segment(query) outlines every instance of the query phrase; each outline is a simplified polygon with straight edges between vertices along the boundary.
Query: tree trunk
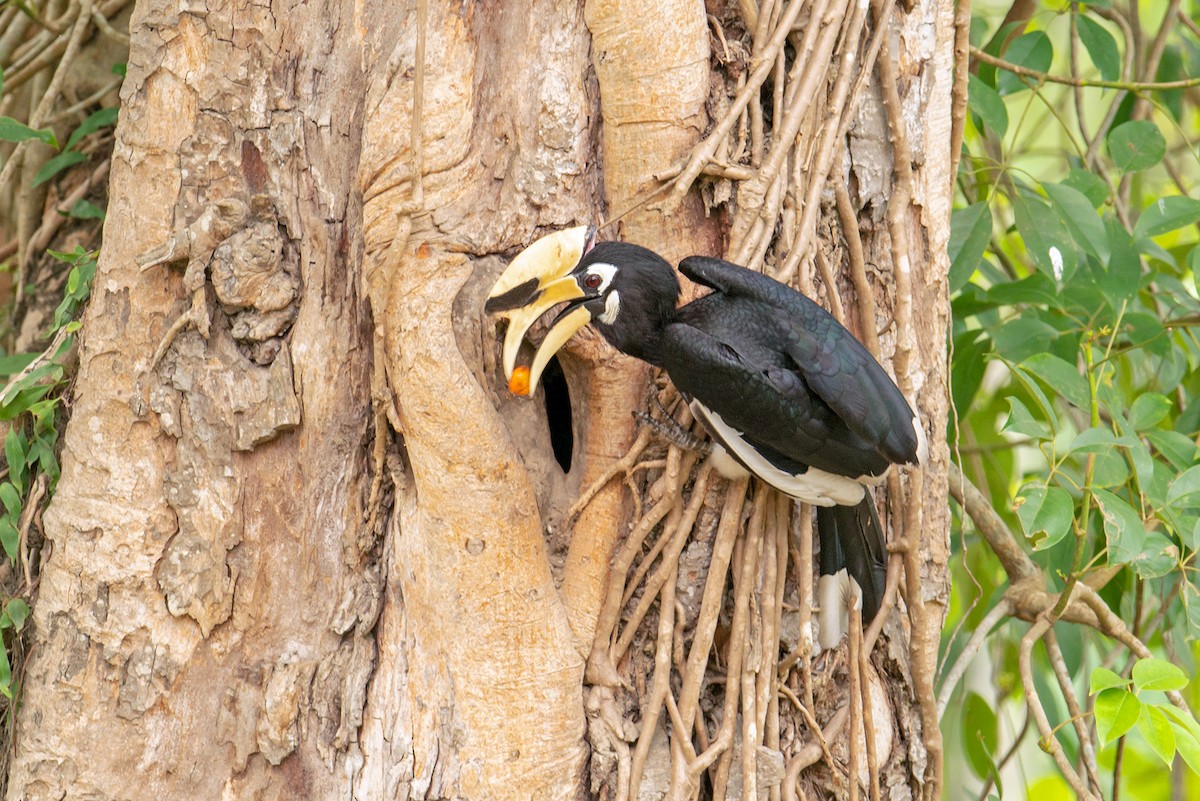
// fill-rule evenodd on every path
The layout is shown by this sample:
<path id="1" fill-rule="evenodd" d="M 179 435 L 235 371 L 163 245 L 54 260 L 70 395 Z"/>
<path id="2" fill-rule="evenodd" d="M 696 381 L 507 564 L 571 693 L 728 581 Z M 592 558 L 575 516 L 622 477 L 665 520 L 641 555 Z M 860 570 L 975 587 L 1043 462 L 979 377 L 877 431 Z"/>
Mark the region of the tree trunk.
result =
<path id="1" fill-rule="evenodd" d="M 804 5 L 789 47 L 767 57 L 774 84 L 758 93 L 696 179 L 683 165 L 727 115 L 790 6 L 651 0 L 360 3 L 208 4 L 202 14 L 150 0 L 135 8 L 100 267 L 89 306 L 60 485 L 45 520 L 47 541 L 9 784 L 9 798 L 416 798 L 533 799 L 621 797 L 640 782 L 653 799 L 728 786 L 792 789 L 797 775 L 765 771 L 776 755 L 798 773 L 813 731 L 775 692 L 784 606 L 801 606 L 805 513 L 770 493 L 725 484 L 674 445 L 622 480 L 598 484 L 616 460 L 647 447 L 630 410 L 647 408 L 651 373 L 584 331 L 562 359 L 570 405 L 515 399 L 506 392 L 483 299 L 506 258 L 544 230 L 622 216 L 604 235 L 650 245 L 670 259 L 722 252 L 789 278 L 838 307 L 845 293 L 848 323 L 881 350 L 931 432 L 932 460 L 890 487 L 893 540 L 904 544 L 904 604 L 874 655 L 896 712 L 873 723 L 901 739 L 879 770 L 896 792 L 937 794 L 940 755 L 931 685 L 945 594 L 945 356 L 951 46 L 950 5 L 927 2 L 908 13 L 823 0 Z M 694 754 L 722 736 L 722 682 L 700 680 L 735 657 L 730 640 L 745 644 L 737 742 L 754 736 L 761 758 L 729 741 L 705 771 Z M 885 28 L 894 66 L 838 104 L 838 75 L 856 76 Z M 814 287 L 815 268 L 870 265 L 869 277 Z M 552 455 L 547 426 L 573 431 L 574 456 L 565 472 Z M 697 737 L 682 737 L 671 705 L 690 680 L 711 697 L 678 700 Z M 840 215 L 818 201 L 826 176 L 849 191 Z M 835 687 L 813 710 L 825 727 L 843 698 Z M 575 518 L 566 511 L 593 484 L 601 488 Z M 710 645 L 692 647 L 711 608 Z M 865 770 L 858 746 L 844 756 Z"/>

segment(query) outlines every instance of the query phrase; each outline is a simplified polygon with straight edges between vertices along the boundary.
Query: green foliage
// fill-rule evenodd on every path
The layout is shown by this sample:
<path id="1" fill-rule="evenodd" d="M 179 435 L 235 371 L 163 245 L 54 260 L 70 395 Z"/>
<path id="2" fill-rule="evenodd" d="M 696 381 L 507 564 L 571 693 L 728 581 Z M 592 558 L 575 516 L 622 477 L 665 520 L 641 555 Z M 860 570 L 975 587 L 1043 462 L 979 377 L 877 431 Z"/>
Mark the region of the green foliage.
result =
<path id="1" fill-rule="evenodd" d="M 79 315 L 89 295 L 96 270 L 96 251 L 74 243 L 97 236 L 100 227 L 87 221 L 104 219 L 104 208 L 86 198 L 67 202 L 82 184 L 80 171 L 67 172 L 74 164 L 100 164 L 110 146 L 105 135 L 117 122 L 118 108 L 90 109 L 118 83 L 110 79 L 98 93 L 82 92 L 70 75 L 95 68 L 90 58 L 71 62 L 77 54 L 72 47 L 56 57 L 52 49 L 66 41 L 67 31 L 46 28 L 46 10 L 20 0 L 7 0 L 7 4 L 30 18 L 0 60 L 0 92 L 21 92 L 20 96 L 3 96 L 4 108 L 15 117 L 0 116 L 0 169 L 6 183 L 1 189 L 10 223 L 0 241 L 16 245 L 14 258 L 0 257 L 0 271 L 10 273 L 5 300 L 0 326 L 0 435 L 3 442 L 3 461 L 0 465 L 0 550 L 0 621 L 0 690 L 4 737 L 10 744 L 19 694 L 20 665 L 31 611 L 29 601 L 37 585 L 42 532 L 40 514 L 53 495 L 59 478 L 59 433 L 66 421 Z M 78 21 L 112 33 L 99 9 Z M 70 253 L 46 249 L 47 234 L 52 242 L 69 242 Z M 61 286 L 61 300 L 45 322 L 45 304 L 54 302 Z M 46 211 L 53 206 L 64 219 L 46 219 Z M 63 186 L 47 190 L 44 184 L 61 179 Z M 124 76 L 124 64 L 116 64 L 112 73 Z M 5 67 L 16 82 L 5 83 Z M 16 226 L 18 219 L 35 224 Z M 81 110 L 92 111 L 80 121 Z M 14 62 L 23 68 L 12 72 Z M 81 101 L 76 95 L 92 94 Z"/>
<path id="2" fill-rule="evenodd" d="M 53 177 L 64 169 L 87 160 L 87 156 L 76 148 L 80 141 L 90 134 L 116 124 L 118 109 L 114 107 L 101 109 L 92 114 L 80 124 L 70 136 L 61 153 L 47 161 L 38 171 L 34 177 L 32 186 L 37 186 Z"/>
<path id="3" fill-rule="evenodd" d="M 5 605 L 3 611 L 0 615 L 0 635 L 8 631 L 21 632 L 31 612 L 27 602 L 20 598 L 12 598 Z M 7 648 L 0 648 L 0 692 L 11 702 L 14 698 L 11 665 Z"/>
<path id="4" fill-rule="evenodd" d="M 964 708 L 965 732 L 964 745 L 967 758 L 973 771 L 980 777 L 992 777 L 1002 796 L 1003 788 L 999 769 L 996 763 L 999 730 L 996 712 L 986 699 L 976 693 L 968 692 Z"/>
<path id="5" fill-rule="evenodd" d="M 9 425 L 3 442 L 7 476 L 0 484 L 0 546 L 12 565 L 22 564 L 22 532 L 28 528 L 30 505 L 46 494 L 52 494 L 60 474 L 56 451 L 64 400 L 63 394 L 69 380 L 63 358 L 71 351 L 79 324 L 73 319 L 89 294 L 96 267 L 96 253 L 77 248 L 71 253 L 49 252 L 59 261 L 70 267 L 64 296 L 54 315 L 50 344 L 43 352 L 19 354 L 0 359 L 0 372 L 7 380 L 0 392 L 0 419 Z M 3 637 L 5 630 L 21 631 L 29 614 L 28 604 L 21 598 L 12 598 L 5 605 L 0 617 L 0 693 L 12 700 L 13 691 L 10 661 Z"/>
<path id="6" fill-rule="evenodd" d="M 116 107 L 99 109 L 82 122 L 71 135 L 60 153 L 46 161 L 37 172 L 30 186 L 35 187 L 50 179 L 66 168 L 87 160 L 88 156 L 76 148 L 80 142 L 88 135 L 104 128 L 115 126 L 118 111 Z M 33 129 L 13 118 L 0 116 L 0 140 L 17 143 L 25 141 L 39 141 L 59 150 L 59 143 L 53 131 L 49 129 Z"/>
<path id="7" fill-rule="evenodd" d="M 1166 153 L 1166 141 L 1158 127 L 1153 122 L 1146 120 L 1138 120 L 1124 123 L 1112 129 L 1107 137 L 1108 152 L 1119 170 L 1127 172 L 1146 170 L 1161 162 Z"/>
<path id="8" fill-rule="evenodd" d="M 1161 17 L 1166 4 L 1146 12 L 1168 29 L 1162 64 L 1149 77 L 1128 63 L 1131 30 L 1112 21 L 1137 6 L 1112 5 L 1098 13 L 1095 6 L 1069 5 L 999 29 L 999 18 L 973 20 L 971 41 L 988 54 L 1039 76 L 980 63 L 970 76 L 966 126 L 949 247 L 953 321 L 951 446 L 966 478 L 990 498 L 996 517 L 1026 549 L 1055 599 L 1075 583 L 1086 581 L 1154 656 L 1140 659 L 1093 629 L 1060 623 L 1054 627 L 1069 674 L 1091 676 L 1090 689 L 1061 687 L 1047 654 L 1034 651 L 1036 699 L 1022 694 L 1014 655 L 1028 623 L 997 627 L 991 639 L 998 693 L 991 704 L 1042 705 L 1053 729 L 1052 742 L 1034 728 L 1035 737 L 1078 763 L 1081 748 L 1062 693 L 1076 694 L 1109 771 L 1123 763 L 1106 756 L 1128 734 L 1122 797 L 1149 798 L 1131 779 L 1144 766 L 1181 759 L 1200 774 L 1200 724 L 1163 695 L 1191 687 L 1197 668 L 1187 644 L 1200 637 L 1200 448 L 1200 293 L 1197 289 L 1200 164 L 1193 132 L 1200 128 L 1193 96 L 1145 83 L 1200 75 L 1200 47 L 1183 27 Z M 956 598 L 947 629 L 947 656 L 957 657 L 953 633 L 961 620 L 969 630 L 1011 585 L 999 561 L 965 518 L 954 570 Z M 967 768 L 984 781 L 997 770 L 980 757 L 1011 745 L 980 735 L 999 714 L 983 715 L 968 695 L 962 708 L 947 716 L 948 739 L 961 738 Z M 1140 48 L 1158 35 L 1143 16 Z M 1057 771 L 1048 759 L 1030 774 L 1029 798 L 1037 771 Z M 1020 750 L 1017 759 L 1035 759 L 1036 751 Z"/>
<path id="9" fill-rule="evenodd" d="M 1134 663 L 1131 679 L 1125 679 L 1105 668 L 1094 669 L 1091 679 L 1091 694 L 1095 695 L 1094 712 L 1102 745 L 1128 734 L 1135 726 L 1154 754 L 1169 767 L 1177 752 L 1194 771 L 1200 766 L 1195 757 L 1200 756 L 1200 726 L 1191 715 L 1181 711 L 1166 701 L 1153 697 L 1162 692 L 1183 690 L 1188 684 L 1188 676 L 1176 665 L 1160 658 L 1146 657 Z"/>
<path id="10" fill-rule="evenodd" d="M 1120 77 L 1121 67 L 1121 60 L 1116 39 L 1099 21 L 1086 14 L 1075 15 L 1080 40 L 1086 49 L 1093 63 L 1104 80 L 1115 81 Z"/>
<path id="11" fill-rule="evenodd" d="M 33 129 L 10 117 L 0 116 L 0 140 L 17 143 L 28 140 L 37 140 L 57 149 L 59 144 L 53 132 L 47 129 Z"/>

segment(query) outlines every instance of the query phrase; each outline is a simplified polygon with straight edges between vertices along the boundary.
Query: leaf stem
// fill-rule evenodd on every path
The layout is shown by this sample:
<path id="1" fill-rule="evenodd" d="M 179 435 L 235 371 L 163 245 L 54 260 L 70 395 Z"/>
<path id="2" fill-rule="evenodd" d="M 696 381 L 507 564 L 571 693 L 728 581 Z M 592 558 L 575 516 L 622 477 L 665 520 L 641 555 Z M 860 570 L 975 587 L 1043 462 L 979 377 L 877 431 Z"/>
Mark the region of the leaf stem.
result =
<path id="1" fill-rule="evenodd" d="M 1076 539 L 1071 569 L 1061 594 L 1050 614 L 1050 620 L 1057 620 L 1065 610 L 1069 602 L 1072 591 L 1080 576 L 1086 544 L 1092 497 L 1092 492 L 1095 469 L 1095 453 L 1089 453 L 1087 457 L 1083 490 L 1082 511 L 1074 526 Z M 1090 332 L 1083 342 L 1083 347 L 1089 391 L 1091 426 L 1098 427 L 1100 423 L 1097 372 L 1095 364 Z"/>

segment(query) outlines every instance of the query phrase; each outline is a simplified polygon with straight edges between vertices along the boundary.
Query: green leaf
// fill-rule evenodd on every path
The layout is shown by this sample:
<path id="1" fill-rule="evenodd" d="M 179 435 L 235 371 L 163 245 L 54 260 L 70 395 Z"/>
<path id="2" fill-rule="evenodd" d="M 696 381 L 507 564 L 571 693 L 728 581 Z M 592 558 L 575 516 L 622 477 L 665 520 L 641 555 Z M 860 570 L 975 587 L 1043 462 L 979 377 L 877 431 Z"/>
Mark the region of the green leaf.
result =
<path id="1" fill-rule="evenodd" d="M 1191 439 L 1176 431 L 1171 431 L 1152 429 L 1145 432 L 1146 437 L 1160 454 L 1178 471 L 1182 472 L 1195 463 L 1200 455 L 1200 450 Z"/>
<path id="2" fill-rule="evenodd" d="M 1200 775 L 1200 741 L 1195 734 L 1183 727 L 1173 722 L 1176 748 L 1183 759 L 1194 773 Z M 1169 707 L 1163 707 L 1161 711 L 1167 711 Z"/>
<path id="3" fill-rule="evenodd" d="M 77 151 L 68 150 L 61 153 L 45 162 L 35 175 L 32 186 L 36 187 L 51 178 L 63 169 L 87 160 L 85 155 Z"/>
<path id="4" fill-rule="evenodd" d="M 76 264 L 70 272 L 68 278 L 67 290 L 62 301 L 56 310 L 54 318 L 54 329 L 58 328 L 65 324 L 75 312 L 80 303 L 88 297 L 94 277 L 97 263 L 88 255 L 76 260 Z"/>
<path id="5" fill-rule="evenodd" d="M 1185 580 L 1180 582 L 1182 589 L 1181 595 L 1185 611 L 1185 617 L 1187 621 L 1189 637 L 1194 640 L 1200 638 L 1200 591 L 1189 581 Z"/>
<path id="6" fill-rule="evenodd" d="M 1021 35 L 1013 40 L 1004 55 L 1004 61 L 1035 71 L 1044 73 L 1048 71 L 1053 59 L 1053 47 L 1050 40 L 1043 31 L 1034 31 Z M 1001 95 L 1011 94 L 1028 88 L 1035 83 L 1035 79 L 1021 77 L 1000 67 L 996 86 Z"/>
<path id="7" fill-rule="evenodd" d="M 985 778 L 990 775 L 997 744 L 997 719 L 993 706 L 975 692 L 967 692 L 963 708 L 962 723 L 964 739 L 964 747 L 970 766 L 978 777 Z"/>
<path id="8" fill-rule="evenodd" d="M 1110 194 L 1110 188 L 1105 181 L 1093 173 L 1079 168 L 1071 168 L 1062 184 L 1071 187 L 1085 196 L 1094 208 L 1099 208 L 1104 205 Z"/>
<path id="9" fill-rule="evenodd" d="M 0 140 L 12 142 L 19 142 L 29 140 L 37 140 L 57 149 L 58 143 L 53 131 L 46 129 L 35 130 L 14 119 L 4 116 L 0 116 Z"/>
<path id="10" fill-rule="evenodd" d="M 69 150 L 82 138 L 102 128 L 115 125 L 118 115 L 119 107 L 103 108 L 93 113 L 78 126 L 68 139 L 64 149 Z"/>
<path id="11" fill-rule="evenodd" d="M 1093 486 L 1097 488 L 1107 488 L 1123 486 L 1129 478 L 1129 470 L 1125 457 L 1117 450 L 1104 450 L 1095 453 Z"/>
<path id="12" fill-rule="evenodd" d="M 1045 420 L 1052 432 L 1058 430 L 1058 421 L 1052 405 L 1036 380 L 1020 366 L 1009 363 L 1009 367 L 1013 375 L 1032 396 L 1037 403 L 1042 415 L 1041 419 Z"/>
<path id="13" fill-rule="evenodd" d="M 1148 484 L 1154 480 L 1154 469 L 1155 463 L 1148 448 L 1140 439 L 1133 435 L 1125 435 L 1118 440 L 1119 444 L 1129 449 L 1129 454 L 1139 481 L 1144 484 Z"/>
<path id="14" fill-rule="evenodd" d="M 968 409 L 981 383 L 989 360 L 990 344 L 986 337 L 978 336 L 979 332 L 975 331 L 956 337 L 953 342 L 954 350 L 951 373 L 951 390 L 952 398 L 957 409 Z"/>
<path id="15" fill-rule="evenodd" d="M 1200 517 L 1198 517 L 1192 525 L 1190 532 L 1186 529 L 1186 523 L 1191 521 L 1186 520 L 1180 525 L 1176 527 L 1180 534 L 1183 544 L 1187 547 L 1193 550 L 1200 549 Z"/>
<path id="16" fill-rule="evenodd" d="M 0 485 L 0 500 L 10 516 L 15 519 L 20 516 L 23 506 L 21 498 L 14 485 L 7 481 Z"/>
<path id="17" fill-rule="evenodd" d="M 20 631 L 24 626 L 30 614 L 30 609 L 28 604 L 24 599 L 18 598 L 12 598 L 5 606 L 3 614 L 8 617 L 16 630 Z"/>
<path id="18" fill-rule="evenodd" d="M 1185 62 L 1181 46 L 1170 44 L 1163 49 L 1162 56 L 1155 74 L 1155 81 L 1160 82 L 1175 81 L 1192 77 L 1189 73 L 1189 64 Z M 1175 122 L 1181 123 L 1185 121 L 1183 109 L 1184 89 L 1156 90 L 1153 95 L 1158 103 L 1173 117 Z M 1194 63 L 1194 57 L 1197 52 L 1194 44 L 1190 46 L 1190 57 L 1185 61 Z M 1193 12 L 1193 18 L 1197 15 Z"/>
<path id="19" fill-rule="evenodd" d="M 992 330 L 992 338 L 997 352 L 1005 358 L 1014 361 L 1019 361 L 1039 353 L 1048 351 L 1052 342 L 1061 335 L 1059 331 L 1043 321 L 1031 311 L 1007 320 Z"/>
<path id="20" fill-rule="evenodd" d="M 1134 226 L 1134 238 L 1154 237 L 1190 225 L 1200 220 L 1200 200 L 1182 196 L 1170 196 L 1159 198 L 1145 208 Z"/>
<path id="21" fill-rule="evenodd" d="M 1166 498 L 1168 505 L 1200 506 L 1200 465 L 1195 465 L 1179 475 L 1171 482 Z"/>
<path id="22" fill-rule="evenodd" d="M 1139 731 L 1157 755 L 1169 766 L 1173 763 L 1176 746 L 1176 739 L 1171 725 L 1167 717 L 1159 708 L 1146 704 L 1142 709 L 1138 722 Z"/>
<path id="23" fill-rule="evenodd" d="M 1105 533 L 1108 546 L 1110 563 L 1120 564 L 1133 562 L 1142 552 L 1147 533 L 1141 517 L 1126 501 L 1105 490 L 1095 489 L 1093 493 L 1102 514 Z"/>
<path id="24" fill-rule="evenodd" d="M 1014 396 L 1005 397 L 1010 406 L 1010 413 L 1001 430 L 1007 433 L 1019 433 L 1040 440 L 1048 440 L 1052 438 L 1050 431 L 1046 424 L 1034 418 L 1022 402 Z"/>
<path id="25" fill-rule="evenodd" d="M 21 371 L 39 355 L 38 353 L 19 353 L 0 357 L 0 376 L 7 376 L 15 374 Z"/>
<path id="26" fill-rule="evenodd" d="M 1130 312 L 1124 317 L 1121 332 L 1128 337 L 1130 344 L 1140 347 L 1150 347 L 1156 339 L 1160 338 L 1165 332 L 1161 319 L 1157 316 L 1141 312 Z M 1165 355 L 1164 351 L 1159 355 Z"/>
<path id="27" fill-rule="evenodd" d="M 54 488 L 60 475 L 60 467 L 55 456 L 52 448 L 45 448 L 39 455 L 38 461 L 40 470 L 49 477 L 51 486 L 49 487 L 52 493 Z"/>
<path id="28" fill-rule="evenodd" d="M 1023 501 L 1018 505 L 1016 510 L 1026 536 L 1034 545 L 1034 550 L 1044 550 L 1058 543 L 1070 532 L 1074 514 L 1074 506 L 1071 495 L 1057 486 L 1027 488 L 1023 494 Z"/>
<path id="29" fill-rule="evenodd" d="M 1118 674 L 1106 668 L 1098 667 L 1093 669 L 1090 678 L 1090 688 L 1089 695 L 1093 695 L 1104 690 L 1116 687 L 1123 688 L 1127 688 L 1132 681 L 1122 677 Z"/>
<path id="30" fill-rule="evenodd" d="M 1118 125 L 1109 132 L 1107 142 L 1110 156 L 1119 169 L 1125 172 L 1141 171 L 1154 166 L 1162 160 L 1166 151 L 1166 142 L 1161 132 L 1153 122 L 1146 120 L 1135 120 Z"/>
<path id="31" fill-rule="evenodd" d="M 1114 309 L 1119 308 L 1122 301 L 1132 298 L 1140 286 L 1142 271 L 1141 259 L 1134 246 L 1132 237 L 1122 224 L 1112 215 L 1106 215 L 1104 221 L 1107 233 L 1110 256 L 1100 287 Z"/>
<path id="32" fill-rule="evenodd" d="M 995 134 L 998 138 L 1002 139 L 1007 131 L 1008 121 L 1007 109 L 1004 102 L 999 93 L 984 81 L 972 73 L 968 77 L 968 108 L 980 118 L 985 126 Z"/>
<path id="33" fill-rule="evenodd" d="M 1023 361 L 1020 366 L 1039 378 L 1068 401 L 1080 409 L 1090 410 L 1090 393 L 1086 379 L 1079 372 L 1075 366 L 1050 353 L 1038 354 Z"/>
<path id="34" fill-rule="evenodd" d="M 1110 429 L 1101 426 L 1086 429 L 1078 434 L 1071 443 L 1068 449 L 1069 453 L 1081 452 L 1085 453 L 1106 451 L 1118 446 L 1118 439 Z"/>
<path id="35" fill-rule="evenodd" d="M 1164 705 L 1159 707 L 1169 717 L 1179 730 L 1189 732 L 1198 739 L 1200 739 L 1200 724 L 1190 713 L 1172 706 Z"/>
<path id="36" fill-rule="evenodd" d="M 1173 402 L 1162 394 L 1151 392 L 1140 395 L 1134 402 L 1128 413 L 1129 424 L 1136 431 L 1143 431 L 1158 425 L 1167 415 L 1174 406 Z"/>
<path id="37" fill-rule="evenodd" d="M 1094 709 L 1098 732 L 1102 746 L 1126 734 L 1136 723 L 1141 713 L 1141 703 L 1135 695 L 1124 689 L 1113 688 L 1102 691 L 1096 698 Z"/>
<path id="38" fill-rule="evenodd" d="M 1151 260 L 1175 267 L 1178 263 L 1174 256 L 1170 252 L 1151 237 L 1137 237 L 1135 241 L 1135 245 L 1139 253 L 1143 256 Z"/>
<path id="39" fill-rule="evenodd" d="M 1181 690 L 1187 686 L 1188 678 L 1182 669 L 1170 662 L 1156 657 L 1146 657 L 1135 662 L 1132 672 L 1132 678 L 1136 687 L 1140 691 L 1158 690 L 1163 691 Z"/>
<path id="40" fill-rule="evenodd" d="M 19 493 L 24 493 L 27 462 L 26 453 L 26 442 L 18 427 L 11 425 L 5 437 L 4 450 L 10 478 L 16 486 Z"/>
<path id="41" fill-rule="evenodd" d="M 14 419 L 29 409 L 31 405 L 46 395 L 54 387 L 44 384 L 27 387 L 15 393 L 0 409 L 0 421 L 6 421 Z"/>
<path id="42" fill-rule="evenodd" d="M 1108 30 L 1089 16 L 1077 13 L 1078 34 L 1092 61 L 1099 71 L 1102 79 L 1108 81 L 1118 80 L 1121 75 L 1121 60 L 1116 41 Z"/>
<path id="43" fill-rule="evenodd" d="M 13 696 L 11 684 L 11 667 L 6 649 L 0 640 L 0 693 L 11 700 Z"/>
<path id="44" fill-rule="evenodd" d="M 1088 198 L 1076 189 L 1066 184 L 1043 184 L 1044 188 L 1060 218 L 1065 224 L 1076 243 L 1084 250 L 1104 262 L 1108 261 L 1110 253 L 1107 234 L 1103 222 Z"/>
<path id="45" fill-rule="evenodd" d="M 1070 280 L 1074 273 L 1076 265 L 1076 251 L 1071 236 L 1047 203 L 1030 193 L 1018 192 L 1012 198 L 1016 227 L 1030 256 L 1040 271 L 1052 279 L 1060 286 Z"/>
<path id="46" fill-rule="evenodd" d="M 984 298 L 989 304 L 1000 305 L 1043 304 L 1055 309 L 1060 306 L 1060 301 L 1052 278 L 1038 272 L 1016 281 L 1004 281 L 989 288 L 984 294 Z"/>
<path id="47" fill-rule="evenodd" d="M 988 204 L 984 202 L 980 202 L 963 209 L 957 209 L 952 212 L 950 237 L 948 244 L 948 252 L 951 262 L 949 277 L 950 293 L 956 292 L 964 286 L 978 267 L 989 242 L 992 232 L 992 218 Z"/>
<path id="48" fill-rule="evenodd" d="M 2 546 L 9 559 L 16 559 L 19 546 L 19 533 L 12 521 L 8 516 L 0 516 L 0 546 Z"/>
<path id="49" fill-rule="evenodd" d="M 1180 553 L 1177 545 L 1159 531 L 1147 531 L 1141 550 L 1129 561 L 1136 573 L 1144 579 L 1162 578 L 1180 567 Z"/>
<path id="50" fill-rule="evenodd" d="M 103 209 L 87 200 L 79 199 L 66 214 L 73 219 L 104 219 L 105 213 Z"/>

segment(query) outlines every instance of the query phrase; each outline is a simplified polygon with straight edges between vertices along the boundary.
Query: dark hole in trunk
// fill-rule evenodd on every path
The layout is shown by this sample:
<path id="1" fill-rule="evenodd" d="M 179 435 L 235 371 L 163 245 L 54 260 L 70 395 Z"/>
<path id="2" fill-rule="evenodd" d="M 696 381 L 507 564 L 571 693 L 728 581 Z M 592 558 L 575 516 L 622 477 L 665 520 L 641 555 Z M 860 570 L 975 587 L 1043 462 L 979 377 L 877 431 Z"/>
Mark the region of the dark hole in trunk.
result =
<path id="1" fill-rule="evenodd" d="M 552 357 L 544 371 L 541 381 L 551 443 L 554 456 L 564 473 L 570 471 L 573 453 L 573 433 L 571 403 L 567 381 L 557 357 Z"/>

